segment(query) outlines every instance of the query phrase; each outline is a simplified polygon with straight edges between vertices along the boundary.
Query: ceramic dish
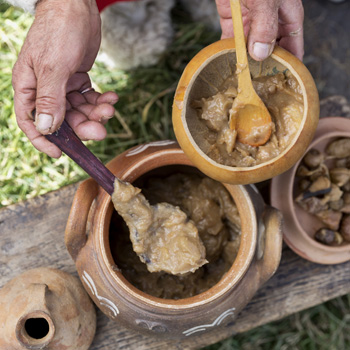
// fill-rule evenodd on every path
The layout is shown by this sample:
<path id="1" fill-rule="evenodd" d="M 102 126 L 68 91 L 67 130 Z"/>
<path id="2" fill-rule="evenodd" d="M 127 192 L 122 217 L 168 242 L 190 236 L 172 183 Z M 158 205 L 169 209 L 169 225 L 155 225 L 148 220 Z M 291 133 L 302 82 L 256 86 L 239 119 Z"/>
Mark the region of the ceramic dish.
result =
<path id="1" fill-rule="evenodd" d="M 271 199 L 271 205 L 282 211 L 284 219 L 284 226 L 283 230 L 284 240 L 292 250 L 305 259 L 322 264 L 335 264 L 344 262 L 350 260 L 350 242 L 345 242 L 338 246 L 328 246 L 316 241 L 313 236 L 318 229 L 324 226 L 315 216 L 310 214 L 305 211 L 294 202 L 296 194 L 296 171 L 302 159 L 302 157 L 290 170 L 272 179 L 270 191 Z M 320 120 L 315 136 L 308 149 L 314 148 L 322 152 L 331 141 L 341 137 L 350 137 L 350 120 L 342 117 L 328 117 Z"/>

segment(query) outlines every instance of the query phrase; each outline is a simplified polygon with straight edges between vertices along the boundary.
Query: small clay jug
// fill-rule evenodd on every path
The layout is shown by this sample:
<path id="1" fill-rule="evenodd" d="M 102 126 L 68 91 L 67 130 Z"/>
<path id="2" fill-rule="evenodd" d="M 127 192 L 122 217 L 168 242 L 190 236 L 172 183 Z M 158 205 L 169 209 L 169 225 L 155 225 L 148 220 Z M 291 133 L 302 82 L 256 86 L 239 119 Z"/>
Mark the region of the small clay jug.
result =
<path id="1" fill-rule="evenodd" d="M 231 267 L 217 284 L 206 291 L 195 296 L 181 299 L 163 299 L 146 294 L 135 287 L 125 278 L 113 259 L 109 240 L 111 219 L 114 209 L 109 195 L 91 178 L 81 183 L 74 198 L 66 229 L 65 240 L 67 248 L 75 263 L 79 275 L 87 291 L 98 307 L 111 319 L 131 329 L 169 338 L 179 339 L 201 334 L 205 332 L 212 332 L 232 321 L 253 296 L 261 285 L 273 275 L 279 264 L 282 246 L 281 213 L 272 207 L 266 206 L 260 194 L 254 186 L 229 185 L 223 184 L 235 202 L 241 219 L 241 242 L 237 256 Z M 194 166 L 175 141 L 157 141 L 135 147 L 114 158 L 107 166 L 118 178 L 132 183 L 142 176 L 157 172 L 164 175 L 191 171 L 200 172 Z"/>
<path id="2" fill-rule="evenodd" d="M 94 337 L 96 326 L 96 315 L 94 306 L 78 279 L 67 273 L 56 269 L 46 268 L 29 270 L 9 281 L 0 291 L 0 349 L 5 350 L 46 349 L 84 350 L 88 349 Z"/>

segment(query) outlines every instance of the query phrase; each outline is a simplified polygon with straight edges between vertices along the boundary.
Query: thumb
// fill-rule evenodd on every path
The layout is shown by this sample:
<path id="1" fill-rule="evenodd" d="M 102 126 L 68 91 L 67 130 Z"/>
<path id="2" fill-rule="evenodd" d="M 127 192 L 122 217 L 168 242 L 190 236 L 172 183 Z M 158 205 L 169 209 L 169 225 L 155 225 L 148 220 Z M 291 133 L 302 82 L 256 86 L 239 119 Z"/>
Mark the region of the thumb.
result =
<path id="1" fill-rule="evenodd" d="M 55 70 L 46 69 L 37 79 L 37 86 L 35 106 L 36 110 L 35 123 L 36 129 L 42 134 L 50 134 L 56 131 L 64 120 L 66 109 L 66 86 L 69 77 L 61 71 L 60 73 Z"/>
<path id="2" fill-rule="evenodd" d="M 254 2 L 254 6 L 250 9 L 251 23 L 248 41 L 248 50 L 251 57 L 257 61 L 261 61 L 267 58 L 272 53 L 278 32 L 278 2 L 276 1 L 258 0 Z"/>

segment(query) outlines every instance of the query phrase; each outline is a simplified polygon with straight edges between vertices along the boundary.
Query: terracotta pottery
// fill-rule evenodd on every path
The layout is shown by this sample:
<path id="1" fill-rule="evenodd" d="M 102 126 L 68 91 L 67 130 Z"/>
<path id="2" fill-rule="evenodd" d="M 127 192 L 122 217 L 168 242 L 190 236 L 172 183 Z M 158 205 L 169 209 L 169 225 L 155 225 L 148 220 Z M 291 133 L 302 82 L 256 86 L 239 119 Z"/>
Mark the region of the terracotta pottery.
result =
<path id="1" fill-rule="evenodd" d="M 78 279 L 60 270 L 48 268 L 39 268 L 29 270 L 9 281 L 0 291 L 0 350 L 43 349 L 87 350 L 93 339 L 96 327 L 96 315 L 94 306 Z"/>
<path id="2" fill-rule="evenodd" d="M 283 231 L 284 239 L 288 246 L 299 255 L 308 260 L 321 264 L 335 264 L 344 262 L 350 260 L 350 243 L 345 241 L 339 246 L 330 246 L 317 242 L 313 237 L 316 231 L 324 226 L 320 220 L 313 215 L 306 212 L 298 205 L 294 201 L 297 190 L 297 183 L 296 172 L 302 159 L 299 160 L 290 170 L 271 180 L 270 192 L 271 204 L 282 211 L 284 219 L 284 229 Z M 350 119 L 339 117 L 328 117 L 320 120 L 315 136 L 308 149 L 314 148 L 322 152 L 331 141 L 342 137 L 350 137 Z M 331 162 L 327 165 L 331 166 Z"/>
<path id="3" fill-rule="evenodd" d="M 97 185 L 93 179 L 88 179 L 80 185 L 74 198 L 66 230 L 66 246 L 76 265 L 77 271 L 87 291 L 98 307 L 111 319 L 134 330 L 179 339 L 208 332 L 213 332 L 229 323 L 249 301 L 260 286 L 273 275 L 279 265 L 282 239 L 281 226 L 281 214 L 275 209 L 265 205 L 260 195 L 254 186 L 245 186 L 224 185 L 236 203 L 241 217 L 241 243 L 237 257 L 230 269 L 216 285 L 204 292 L 193 297 L 175 300 L 156 298 L 139 290 L 127 281 L 113 259 L 111 252 L 109 238 L 109 227 L 114 209 L 109 195 Z M 181 173 L 185 167 L 189 171 L 198 171 L 175 141 L 159 141 L 134 147 L 115 158 L 107 166 L 119 178 L 132 183 L 143 175 L 159 171 L 163 174 Z"/>
<path id="4" fill-rule="evenodd" d="M 234 39 L 225 39 L 214 43 L 203 49 L 189 62 L 182 75 L 177 88 L 174 99 L 172 116 L 175 135 L 181 147 L 197 168 L 210 177 L 222 182 L 234 184 L 246 184 L 260 182 L 278 175 L 286 171 L 296 163 L 305 151 L 313 137 L 318 122 L 319 112 L 319 104 L 318 93 L 313 78 L 301 61 L 285 50 L 277 46 L 270 57 L 262 63 L 250 59 L 249 64 L 252 76 L 271 75 L 284 71 L 288 69 L 297 80 L 302 91 L 304 103 L 304 113 L 300 128 L 289 145 L 279 156 L 261 164 L 250 167 L 233 167 L 220 164 L 207 156 L 203 150 L 207 147 L 205 139 L 201 135 L 202 128 L 197 117 L 197 111 L 192 106 L 192 101 L 199 100 L 203 97 L 208 97 L 216 93 L 217 89 L 228 76 L 232 75 L 232 67 L 236 60 Z"/>

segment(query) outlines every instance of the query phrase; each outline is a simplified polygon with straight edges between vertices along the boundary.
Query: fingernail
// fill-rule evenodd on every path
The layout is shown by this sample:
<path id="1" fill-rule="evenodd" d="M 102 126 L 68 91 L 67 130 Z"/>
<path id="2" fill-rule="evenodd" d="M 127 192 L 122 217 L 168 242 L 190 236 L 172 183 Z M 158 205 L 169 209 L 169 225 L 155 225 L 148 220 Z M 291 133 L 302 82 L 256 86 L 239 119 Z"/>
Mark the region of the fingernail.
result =
<path id="1" fill-rule="evenodd" d="M 256 41 L 253 45 L 253 53 L 256 58 L 260 60 L 263 60 L 267 58 L 271 53 L 272 49 L 272 44 L 257 42 Z"/>
<path id="2" fill-rule="evenodd" d="M 50 131 L 51 128 L 53 123 L 53 118 L 51 115 L 42 113 L 36 117 L 35 123 L 36 129 L 40 132 L 45 132 Z"/>
<path id="3" fill-rule="evenodd" d="M 105 122 L 113 118 L 115 116 L 113 115 L 109 116 L 104 116 L 100 118 L 100 122 Z"/>

